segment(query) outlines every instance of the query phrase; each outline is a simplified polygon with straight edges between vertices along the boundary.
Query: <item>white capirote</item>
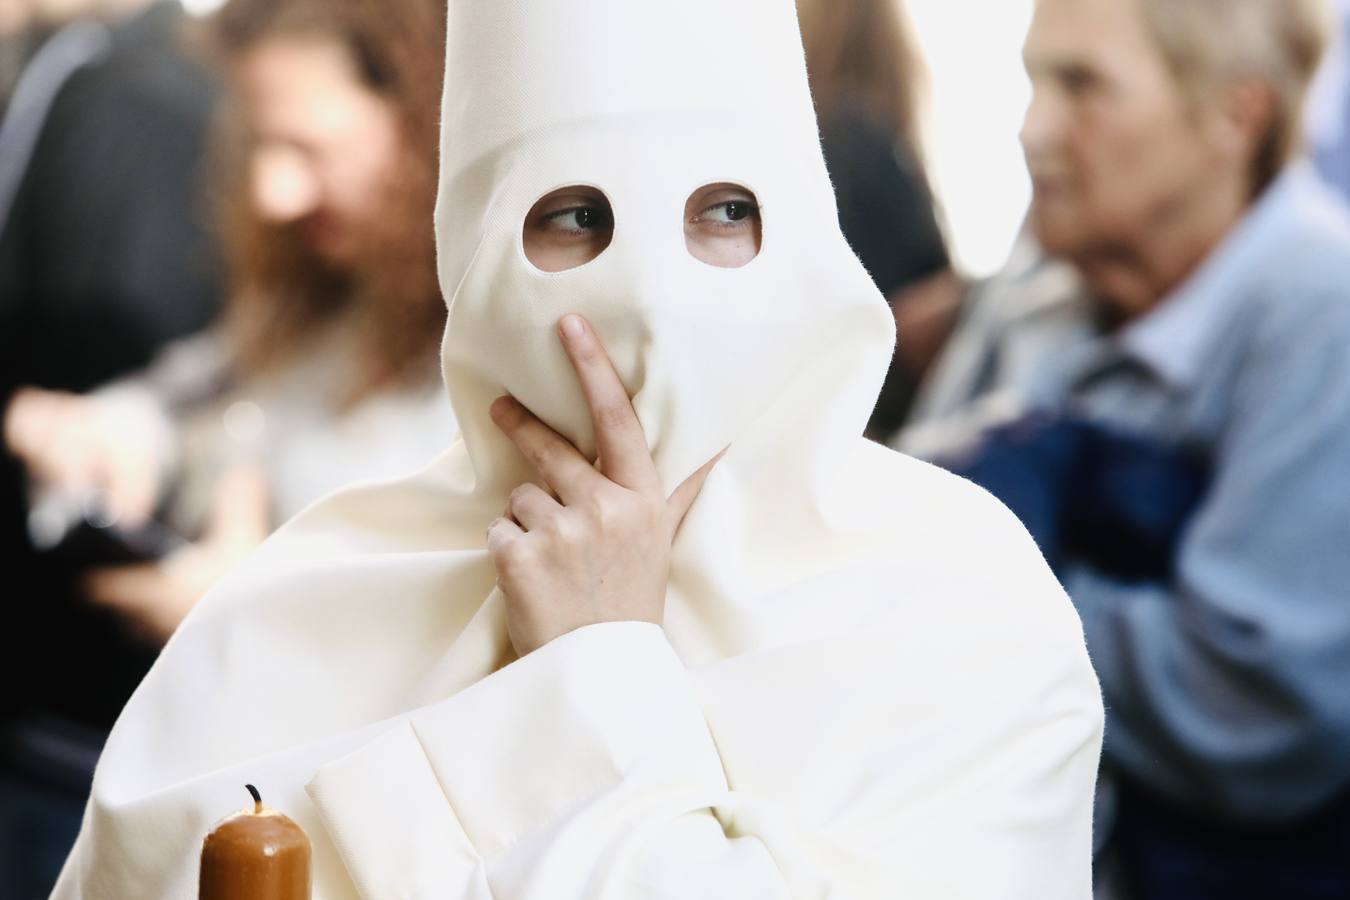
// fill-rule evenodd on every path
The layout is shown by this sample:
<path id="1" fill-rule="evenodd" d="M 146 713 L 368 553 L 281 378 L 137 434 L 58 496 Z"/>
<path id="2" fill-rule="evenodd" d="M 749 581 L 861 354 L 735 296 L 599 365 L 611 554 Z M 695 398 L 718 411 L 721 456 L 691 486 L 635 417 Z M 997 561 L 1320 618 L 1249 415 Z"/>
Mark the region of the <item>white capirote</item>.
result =
<path id="1" fill-rule="evenodd" d="M 193 897 L 200 840 L 216 819 L 244 804 L 247 781 L 311 833 L 317 898 L 851 898 L 1087 900 L 1092 802 L 1103 706 L 1075 613 L 1025 532 L 1003 507 L 975 487 L 859 438 L 892 352 L 892 324 L 884 303 L 841 236 L 817 137 L 792 0 L 452 0 L 438 225 L 442 284 L 451 300 L 443 369 L 464 438 L 416 478 L 335 494 L 290 523 L 197 608 L 128 706 L 106 747 L 82 833 L 55 895 L 60 900 L 152 900 Z M 487 418 L 489 402 L 508 391 L 587 452 L 594 446 L 586 406 L 553 330 L 562 314 L 579 311 L 597 327 L 632 395 L 664 482 L 671 487 L 729 443 L 675 542 L 664 624 L 594 624 L 514 660 L 484 536 L 513 486 L 536 476 Z M 614 240 L 596 260 L 569 271 L 545 275 L 524 258 L 524 215 L 546 192 L 575 183 L 600 188 L 614 207 Z M 739 270 L 710 267 L 689 256 L 682 231 L 685 200 L 701 186 L 722 181 L 752 189 L 762 206 L 763 251 Z"/>

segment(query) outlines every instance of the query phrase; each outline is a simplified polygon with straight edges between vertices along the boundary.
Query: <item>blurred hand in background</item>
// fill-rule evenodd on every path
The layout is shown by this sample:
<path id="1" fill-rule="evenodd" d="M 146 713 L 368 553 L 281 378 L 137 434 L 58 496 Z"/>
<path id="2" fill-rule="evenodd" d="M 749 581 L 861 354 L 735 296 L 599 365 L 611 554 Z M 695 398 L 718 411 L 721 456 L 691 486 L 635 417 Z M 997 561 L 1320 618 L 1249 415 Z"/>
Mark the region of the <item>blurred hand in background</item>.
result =
<path id="1" fill-rule="evenodd" d="M 23 463 L 33 486 L 74 494 L 98 491 L 111 521 L 136 528 L 150 518 L 160 494 L 167 464 L 162 441 L 123 407 L 91 397 L 66 392 L 27 388 L 17 391 L 4 413 L 4 442 L 10 453 Z"/>
<path id="2" fill-rule="evenodd" d="M 187 544 L 158 562 L 92 569 L 81 580 L 86 595 L 94 603 L 117 612 L 135 634 L 158 645 L 166 642 L 188 613 L 217 580 L 265 539 L 271 529 L 271 513 L 265 473 L 258 465 L 238 465 L 224 474 L 217 485 L 205 534 L 194 543 Z"/>

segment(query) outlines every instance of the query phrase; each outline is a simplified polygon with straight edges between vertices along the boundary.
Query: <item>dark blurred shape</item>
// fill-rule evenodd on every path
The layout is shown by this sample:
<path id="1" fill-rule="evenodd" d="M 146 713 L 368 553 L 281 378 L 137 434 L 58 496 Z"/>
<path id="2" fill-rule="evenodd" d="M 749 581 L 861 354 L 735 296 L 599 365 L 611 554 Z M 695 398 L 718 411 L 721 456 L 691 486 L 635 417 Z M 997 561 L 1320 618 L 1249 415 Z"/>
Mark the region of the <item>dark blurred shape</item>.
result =
<path id="1" fill-rule="evenodd" d="M 219 305 L 219 278 L 213 243 L 205 228 L 201 163 L 215 94 L 208 75 L 185 55 L 178 5 L 165 2 L 113 30 L 106 58 L 71 75 L 50 109 L 0 239 L 0 339 L 3 343 L 0 384 L 6 392 L 19 383 L 84 391 L 147 362 L 165 341 L 201 329 Z"/>
<path id="2" fill-rule="evenodd" d="M 6 95 L 6 106 L 0 126 L 0 227 L 9 220 L 19 188 L 32 165 L 33 156 L 56 99 L 76 72 L 105 59 L 110 48 L 111 36 L 107 25 L 97 20 L 79 19 L 52 30 L 37 24 L 13 38 L 13 55 L 23 63 L 17 78 Z"/>
<path id="3" fill-rule="evenodd" d="M 215 94 L 209 76 L 182 50 L 182 16 L 175 4 L 161 3 L 113 30 L 106 59 L 72 73 L 52 105 L 0 239 L 0 409 L 21 384 L 81 392 L 143 365 L 169 340 L 198 330 L 211 320 L 219 299 L 219 268 L 204 220 L 201 163 Z M 70 573 L 41 563 L 29 546 L 21 476 L 7 459 L 4 483 L 4 545 L 26 587 L 14 612 L 29 637 L 50 636 L 40 678 L 5 679 L 3 709 L 10 715 L 22 707 L 46 709 L 96 727 L 109 726 L 144 669 L 146 652 L 119 645 L 106 617 L 79 610 L 66 584 Z M 91 683 L 86 672 L 100 673 Z"/>
<path id="4" fill-rule="evenodd" d="M 843 233 L 883 294 L 889 297 L 947 268 L 949 261 L 945 243 L 935 218 L 932 196 L 919 161 L 911 147 L 897 141 L 860 107 L 846 108 L 823 113 L 820 124 L 826 161 L 836 194 Z"/>
<path id="5" fill-rule="evenodd" d="M 918 99 L 923 79 L 921 62 L 898 0 L 799 0 L 798 4 L 812 92 L 819 119 L 824 155 L 834 185 L 843 235 L 892 306 L 906 303 L 908 291 L 949 271 L 949 256 L 935 214 L 932 194 L 919 157 Z M 868 428 L 868 433 L 882 439 L 900 427 L 911 401 L 918 373 L 903 352 L 896 356 Z"/>
<path id="6" fill-rule="evenodd" d="M 1128 896 L 1154 900 L 1327 900 L 1350 895 L 1350 796 L 1291 828 L 1216 825 L 1143 791 L 1134 791 L 1122 798 L 1117 841 L 1124 871 L 1134 874 L 1124 885 Z M 1197 857 L 1213 863 L 1202 868 L 1195 865 Z"/>
<path id="7" fill-rule="evenodd" d="M 50 549 L 44 550 L 45 562 L 68 571 L 81 571 L 96 567 L 126 565 L 155 562 L 166 558 L 186 543 L 183 538 L 165 528 L 163 524 L 153 519 L 135 528 L 121 527 L 114 523 L 108 523 L 104 517 L 85 515 Z"/>
<path id="8" fill-rule="evenodd" d="M 1067 423 L 1081 432 L 1083 445 L 1083 465 L 1066 508 L 1062 546 L 1065 559 L 1089 560 L 1105 574 L 1126 583 L 1170 581 L 1176 574 L 1177 556 L 1185 531 L 1205 495 L 1211 475 L 1208 456 L 1198 448 L 1169 446 L 1157 440 L 1071 419 Z"/>
<path id="9" fill-rule="evenodd" d="M 200 168 L 215 93 L 211 80 L 182 47 L 183 16 L 177 4 L 163 2 L 110 29 L 92 20 L 68 25 L 53 36 L 78 52 L 48 69 L 40 49 L 29 72 L 50 95 L 50 102 L 20 110 L 17 100 L 34 81 L 21 81 L 4 125 L 12 130 L 20 113 L 37 119 L 18 123 L 33 132 L 32 153 L 14 179 L 13 201 L 0 228 L 0 411 L 22 384 L 79 392 L 145 364 L 166 341 L 201 329 L 218 308 L 218 264 L 204 224 Z M 17 892 L 48 855 L 37 846 L 45 832 L 59 849 L 75 832 L 101 738 L 154 656 L 154 649 L 127 639 L 112 614 L 90 609 L 79 600 L 69 568 L 35 554 L 27 529 L 27 499 L 23 473 L 7 453 L 0 460 L 0 544 L 6 564 L 5 629 L 15 645 L 0 662 L 0 775 L 5 784 L 5 855 L 0 858 L 0 894 L 18 899 L 38 894 Z M 81 57 L 71 35 L 103 35 L 103 44 Z M 8 841 L 13 829 L 28 836 L 29 848 Z"/>
<path id="10" fill-rule="evenodd" d="M 1208 478 L 1208 465 L 1202 454 L 1185 448 L 1167 447 L 1156 441 L 1070 415 L 1054 416 L 1042 412 L 989 430 L 975 448 L 958 458 L 940 461 L 950 470 L 986 488 L 1019 516 L 1056 572 L 1071 560 L 1087 561 L 1106 574 L 1127 583 L 1172 579 L 1183 530 L 1203 497 Z"/>

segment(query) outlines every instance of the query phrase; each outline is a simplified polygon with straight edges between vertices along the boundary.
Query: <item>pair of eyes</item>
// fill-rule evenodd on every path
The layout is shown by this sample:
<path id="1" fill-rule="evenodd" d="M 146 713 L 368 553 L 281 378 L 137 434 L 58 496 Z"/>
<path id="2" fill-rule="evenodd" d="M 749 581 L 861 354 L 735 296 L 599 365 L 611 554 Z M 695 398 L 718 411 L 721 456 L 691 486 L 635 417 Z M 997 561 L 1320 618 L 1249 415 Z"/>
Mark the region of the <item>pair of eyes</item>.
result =
<path id="1" fill-rule="evenodd" d="M 523 238 L 525 254 L 534 266 L 545 272 L 559 272 L 582 265 L 598 257 L 612 242 L 615 224 L 612 207 L 602 191 L 594 187 L 578 185 L 555 190 L 539 200 L 526 217 Z M 717 183 L 695 190 L 687 200 L 684 215 L 684 231 L 687 249 L 696 258 L 710 265 L 732 268 L 747 264 L 758 254 L 762 237 L 759 206 L 755 195 L 746 188 L 730 183 Z"/>

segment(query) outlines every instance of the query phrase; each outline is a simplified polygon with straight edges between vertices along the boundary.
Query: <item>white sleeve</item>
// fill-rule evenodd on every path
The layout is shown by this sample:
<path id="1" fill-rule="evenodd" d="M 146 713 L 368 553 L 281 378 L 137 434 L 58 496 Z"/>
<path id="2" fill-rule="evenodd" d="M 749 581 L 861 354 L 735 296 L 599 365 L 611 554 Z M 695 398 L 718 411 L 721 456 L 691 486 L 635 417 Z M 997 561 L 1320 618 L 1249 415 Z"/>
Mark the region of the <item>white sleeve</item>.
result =
<path id="1" fill-rule="evenodd" d="M 1007 685 L 986 685 L 989 709 L 967 706 L 969 748 L 938 734 L 930 739 L 979 757 L 911 762 L 933 768 L 931 798 L 912 794 L 908 809 L 892 809 L 890 784 L 915 777 L 887 746 L 857 747 L 854 758 L 836 760 L 840 804 L 864 809 L 843 814 L 848 821 L 808 821 L 774 797 L 731 789 L 691 677 L 658 627 L 635 623 L 595 625 L 571 633 L 388 732 L 379 740 L 320 769 L 307 788 L 362 898 L 462 898 L 507 900 L 579 900 L 583 898 L 808 898 L 847 897 L 980 898 L 1088 900 L 1090 787 L 1100 738 L 1100 701 L 1083 702 L 1074 665 L 1046 667 L 1066 676 L 1039 684 L 1034 699 Z M 876 795 L 848 801 L 850 783 L 870 777 Z M 997 747 L 988 744 L 995 732 L 1008 740 Z"/>
<path id="2" fill-rule="evenodd" d="M 450 699 L 414 717 L 356 753 L 321 768 L 308 789 L 363 898 L 472 896 L 484 888 L 494 898 L 581 898 L 622 886 L 621 896 L 683 896 L 675 881 L 692 874 L 689 867 L 717 870 L 719 885 L 742 884 L 738 897 L 789 897 L 781 874 L 760 841 L 731 839 L 710 810 L 728 804 L 729 794 L 719 757 L 685 669 L 658 627 L 637 622 L 590 626 L 563 636 Z"/>

